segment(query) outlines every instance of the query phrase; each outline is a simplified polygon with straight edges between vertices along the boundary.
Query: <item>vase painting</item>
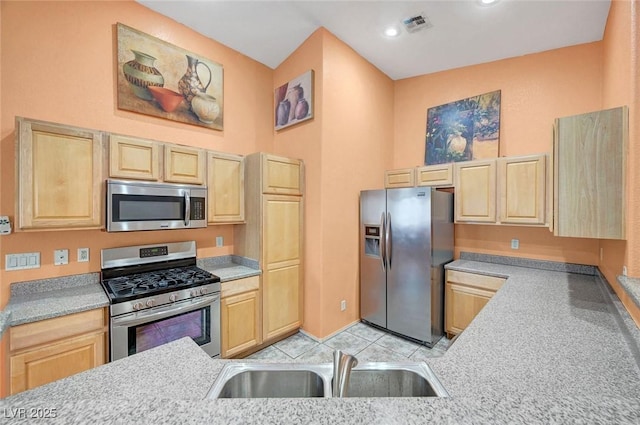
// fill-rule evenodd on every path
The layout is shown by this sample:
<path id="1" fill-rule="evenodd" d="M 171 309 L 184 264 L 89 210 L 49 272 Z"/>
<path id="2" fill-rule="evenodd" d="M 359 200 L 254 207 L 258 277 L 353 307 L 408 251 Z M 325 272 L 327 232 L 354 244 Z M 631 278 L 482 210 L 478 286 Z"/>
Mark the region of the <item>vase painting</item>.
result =
<path id="1" fill-rule="evenodd" d="M 480 159 L 497 158 L 499 153 L 500 108 L 501 90 L 488 93 L 429 108 L 427 112 L 427 123 L 425 157 L 425 165 L 429 165 Z"/>
<path id="2" fill-rule="evenodd" d="M 116 26 L 117 38 L 117 104 L 120 109 L 223 131 L 224 104 L 223 99 L 223 69 L 222 65 L 122 24 L 118 22 Z M 195 110 L 191 102 L 198 95 L 197 105 Z"/>
<path id="3" fill-rule="evenodd" d="M 314 74 L 312 69 L 282 85 L 276 88 L 274 94 L 274 109 L 275 129 L 279 130 L 307 120 L 313 118 L 313 80 Z"/>

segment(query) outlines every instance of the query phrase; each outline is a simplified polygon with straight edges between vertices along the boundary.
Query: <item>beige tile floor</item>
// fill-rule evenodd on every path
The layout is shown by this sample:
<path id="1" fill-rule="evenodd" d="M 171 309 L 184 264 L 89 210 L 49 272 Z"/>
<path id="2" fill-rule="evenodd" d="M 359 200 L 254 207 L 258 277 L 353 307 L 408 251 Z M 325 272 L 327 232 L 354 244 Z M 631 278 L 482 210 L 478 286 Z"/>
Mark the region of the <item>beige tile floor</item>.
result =
<path id="1" fill-rule="evenodd" d="M 300 332 L 249 356 L 248 359 L 259 360 L 300 361 L 315 363 L 331 362 L 333 353 L 335 349 L 354 355 L 361 361 L 419 361 L 442 356 L 450 345 L 450 341 L 445 336 L 431 349 L 427 347 L 361 323 L 357 323 L 321 343 Z"/>

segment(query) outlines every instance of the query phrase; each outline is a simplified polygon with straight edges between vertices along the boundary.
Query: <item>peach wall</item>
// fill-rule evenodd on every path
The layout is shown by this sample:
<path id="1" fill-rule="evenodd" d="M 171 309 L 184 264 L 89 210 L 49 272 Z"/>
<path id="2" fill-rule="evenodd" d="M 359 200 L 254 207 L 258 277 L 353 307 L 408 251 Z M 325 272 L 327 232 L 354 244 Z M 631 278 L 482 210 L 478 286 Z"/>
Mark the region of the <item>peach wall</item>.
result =
<path id="1" fill-rule="evenodd" d="M 321 205 L 323 201 L 321 186 L 322 171 L 321 154 L 322 150 L 323 94 L 323 30 L 317 30 L 275 70 L 272 85 L 273 89 L 302 74 L 310 69 L 314 70 L 314 115 L 311 120 L 274 132 L 272 149 L 274 153 L 303 160 L 305 164 L 304 233 L 304 318 L 303 329 L 314 335 L 321 335 L 323 315 L 322 308 L 323 291 L 322 284 L 323 264 L 322 249 L 324 233 L 322 227 Z M 273 112 L 271 116 L 275 123 Z"/>
<path id="2" fill-rule="evenodd" d="M 10 215 L 15 223 L 14 200 L 14 116 L 21 116 L 227 152 L 243 154 L 268 149 L 273 139 L 271 117 L 265 111 L 271 111 L 273 70 L 132 1 L 108 2 L 4 2 L 0 4 L 2 15 L 1 63 L 5 64 L 1 77 L 0 149 L 2 186 L 0 197 L 0 215 Z M 116 108 L 115 25 L 118 21 L 122 23 L 223 64 L 225 99 L 224 131 L 217 131 L 120 110 Z M 100 248 L 193 239 L 198 243 L 198 256 L 226 255 L 233 252 L 232 226 L 213 226 L 206 229 L 184 231 L 114 234 L 97 231 L 24 232 L 2 237 L 0 255 L 4 267 L 4 255 L 8 253 L 41 251 L 41 269 L 26 271 L 0 272 L 0 308 L 7 303 L 10 282 L 99 271 Z M 70 252 L 70 265 L 53 266 L 53 249 L 68 248 Z M 76 263 L 76 249 L 89 246 L 91 262 Z M 225 247 L 215 248 L 215 236 L 224 236 Z"/>
<path id="3" fill-rule="evenodd" d="M 392 120 L 382 119 L 393 115 L 393 84 L 391 80 L 326 30 L 319 29 L 276 69 L 274 76 L 274 88 L 311 68 L 315 70 L 315 111 L 312 124 L 308 122 L 276 132 L 273 149 L 275 153 L 304 159 L 307 172 L 305 203 L 305 303 L 304 330 L 315 336 L 322 338 L 359 319 L 358 201 L 359 191 L 365 188 L 381 187 L 383 170 L 391 165 Z M 340 300 L 347 300 L 347 311 L 340 312 Z"/>
<path id="4" fill-rule="evenodd" d="M 396 81 L 395 86 L 394 147 L 394 169 L 422 165 L 424 158 L 427 108 L 471 96 L 501 89 L 501 114 L 500 157 L 550 152 L 552 144 L 552 127 L 555 118 L 600 109 L 602 84 L 602 42 L 581 45 Z M 553 237 L 546 228 L 503 226 L 455 225 L 456 259 L 461 250 L 511 256 L 526 257 L 575 263 L 598 264 L 598 242 L 594 240 Z M 512 250 L 509 245 L 512 238 L 520 239 L 520 250 Z"/>

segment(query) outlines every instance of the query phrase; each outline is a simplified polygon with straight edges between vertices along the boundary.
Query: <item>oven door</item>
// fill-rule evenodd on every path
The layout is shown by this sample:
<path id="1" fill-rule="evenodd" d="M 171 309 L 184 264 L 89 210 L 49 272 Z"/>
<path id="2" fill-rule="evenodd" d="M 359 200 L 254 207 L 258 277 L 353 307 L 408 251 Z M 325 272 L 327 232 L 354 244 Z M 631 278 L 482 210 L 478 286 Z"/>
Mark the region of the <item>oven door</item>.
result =
<path id="1" fill-rule="evenodd" d="M 214 294 L 187 300 L 142 311 L 111 318 L 111 334 L 110 341 L 111 361 L 117 360 L 142 351 L 188 336 L 192 338 L 206 353 L 213 357 L 220 356 L 220 294 Z"/>

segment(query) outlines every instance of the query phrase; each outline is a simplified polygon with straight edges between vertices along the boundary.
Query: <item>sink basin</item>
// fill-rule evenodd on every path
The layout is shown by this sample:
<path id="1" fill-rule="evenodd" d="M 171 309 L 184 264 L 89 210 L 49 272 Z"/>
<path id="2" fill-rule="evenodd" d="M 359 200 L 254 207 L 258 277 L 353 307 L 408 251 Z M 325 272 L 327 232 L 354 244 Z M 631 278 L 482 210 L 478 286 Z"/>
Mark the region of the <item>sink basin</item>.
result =
<path id="1" fill-rule="evenodd" d="M 365 363 L 351 371 L 346 397 L 448 397 L 448 393 L 426 364 L 415 364 Z"/>
<path id="2" fill-rule="evenodd" d="M 209 392 L 206 398 L 290 398 L 313 397 L 331 397 L 331 389 L 326 378 L 327 373 L 331 376 L 331 369 L 329 365 L 298 364 L 233 363 L 232 363 L 225 366 Z"/>
<path id="3" fill-rule="evenodd" d="M 224 366 L 208 393 L 206 398 L 294 398 L 307 397 L 328 398 L 332 397 L 333 364 L 312 364 L 294 363 L 290 364 L 233 362 Z M 425 362 L 361 362 L 352 370 L 347 391 L 347 397 L 449 397 L 448 393 Z"/>

